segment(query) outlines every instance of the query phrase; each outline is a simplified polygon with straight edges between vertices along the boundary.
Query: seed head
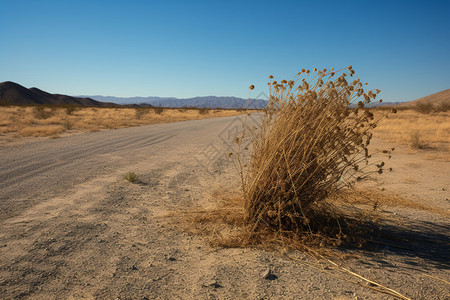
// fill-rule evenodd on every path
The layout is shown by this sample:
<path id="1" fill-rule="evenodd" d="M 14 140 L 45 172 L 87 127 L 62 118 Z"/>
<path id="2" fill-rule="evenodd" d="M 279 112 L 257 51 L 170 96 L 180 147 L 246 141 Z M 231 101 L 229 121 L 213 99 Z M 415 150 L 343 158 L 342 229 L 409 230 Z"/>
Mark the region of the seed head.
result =
<path id="1" fill-rule="evenodd" d="M 250 85 L 249 89 L 252 90 L 254 89 L 254 85 Z"/>
<path id="2" fill-rule="evenodd" d="M 272 74 L 271 76 L 270 74 L 269 79 L 273 79 L 274 78 Z"/>

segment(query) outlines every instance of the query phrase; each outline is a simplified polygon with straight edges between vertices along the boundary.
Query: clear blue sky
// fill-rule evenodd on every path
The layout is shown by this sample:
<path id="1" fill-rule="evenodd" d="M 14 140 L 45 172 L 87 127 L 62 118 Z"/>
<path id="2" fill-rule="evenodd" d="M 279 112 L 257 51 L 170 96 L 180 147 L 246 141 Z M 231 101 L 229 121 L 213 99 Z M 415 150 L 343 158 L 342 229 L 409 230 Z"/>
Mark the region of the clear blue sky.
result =
<path id="1" fill-rule="evenodd" d="M 266 89 L 267 76 L 273 74 L 277 80 L 290 79 L 302 68 L 339 68 L 353 65 L 357 76 L 374 88 L 381 88 L 384 101 L 407 101 L 450 88 L 450 1 L 363 1 L 174 1 L 92 0 L 86 1 L 52 0 L 0 0 L 0 81 L 14 81 L 26 87 L 38 87 L 49 92 L 73 95 L 89 95 L 185 97 L 213 95 L 247 97 L 249 84 L 256 84 L 254 96 Z"/>

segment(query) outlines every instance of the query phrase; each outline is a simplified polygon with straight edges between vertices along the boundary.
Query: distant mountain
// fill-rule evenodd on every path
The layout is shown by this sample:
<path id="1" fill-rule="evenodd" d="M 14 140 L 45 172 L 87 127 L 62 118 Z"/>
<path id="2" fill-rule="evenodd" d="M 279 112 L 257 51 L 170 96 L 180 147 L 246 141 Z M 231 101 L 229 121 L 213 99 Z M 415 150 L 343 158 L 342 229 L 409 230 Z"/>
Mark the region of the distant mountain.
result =
<path id="1" fill-rule="evenodd" d="M 80 97 L 88 97 L 98 101 L 107 102 L 111 102 L 119 104 L 142 104 L 149 103 L 149 101 L 171 100 L 175 100 L 178 98 L 172 97 L 166 97 L 168 98 L 160 97 L 131 97 L 123 98 L 125 97 L 104 96 L 99 95 L 85 96 L 78 96 Z"/>
<path id="2" fill-rule="evenodd" d="M 92 96 L 82 96 L 87 97 L 100 101 L 107 101 L 122 104 L 149 104 L 153 106 L 170 107 L 187 107 L 210 108 L 223 108 L 227 109 L 246 108 L 248 99 L 246 99 L 235 97 L 222 97 L 212 96 L 188 98 L 178 98 L 170 97 L 166 98 L 156 97 L 136 97 L 124 98 L 109 96 L 103 96 L 96 95 Z M 256 109 L 261 109 L 267 106 L 268 101 L 257 99 L 250 99 L 249 104 L 249 108 Z"/>
<path id="3" fill-rule="evenodd" d="M 430 104 L 436 107 L 447 104 L 448 105 L 450 105 L 450 89 L 448 89 L 440 92 L 429 95 L 412 101 L 400 104 L 399 107 L 410 107 L 414 106 L 418 104 Z"/>
<path id="4" fill-rule="evenodd" d="M 101 102 L 88 98 L 74 97 L 66 95 L 56 94 L 51 94 L 34 87 L 29 89 L 26 88 L 14 82 L 7 81 L 0 83 L 0 103 L 10 105 L 56 105 L 93 106 L 101 107 L 120 106 L 114 103 L 109 103 Z"/>
<path id="5" fill-rule="evenodd" d="M 391 106 L 398 105 L 403 103 L 405 102 L 388 102 L 383 101 L 383 102 L 379 103 L 381 102 L 376 102 L 368 106 L 370 107 L 374 107 L 387 106 Z"/>

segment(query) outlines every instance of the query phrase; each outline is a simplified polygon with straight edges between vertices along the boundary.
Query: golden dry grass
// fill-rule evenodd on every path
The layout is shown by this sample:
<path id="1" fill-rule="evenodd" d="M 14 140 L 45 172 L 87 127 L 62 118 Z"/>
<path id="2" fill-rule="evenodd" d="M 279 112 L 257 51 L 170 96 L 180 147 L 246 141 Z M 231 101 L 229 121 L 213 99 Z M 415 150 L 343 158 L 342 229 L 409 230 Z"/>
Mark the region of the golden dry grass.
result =
<path id="1" fill-rule="evenodd" d="M 402 110 L 394 114 L 390 114 L 388 118 L 379 123 L 377 127 L 374 131 L 374 136 L 393 143 L 408 145 L 412 148 L 419 149 L 432 150 L 439 153 L 427 153 L 428 158 L 442 158 L 446 160 L 450 160 L 450 112 L 440 112 L 428 114 L 424 114 L 411 110 Z M 379 111 L 375 111 L 375 115 L 383 114 L 385 112 Z"/>
<path id="2" fill-rule="evenodd" d="M 380 122 L 367 107 L 376 97 L 380 90 L 364 90 L 365 83 L 353 78 L 354 71 L 350 65 L 347 69 L 337 70 L 301 70 L 292 81 L 283 80 L 279 83 L 269 76 L 270 98 L 268 106 L 264 111 L 262 125 L 253 133 L 251 159 L 245 169 L 237 152 L 238 169 L 241 176 L 246 212 L 246 221 L 251 224 L 256 232 L 267 227 L 279 233 L 293 234 L 307 241 L 311 236 L 314 241 L 317 236 L 336 236 L 339 240 L 343 233 L 342 222 L 346 222 L 342 214 L 333 208 L 326 200 L 331 195 L 373 173 L 383 173 L 384 162 L 377 164 L 370 161 L 368 146 L 372 137 L 371 131 Z M 236 142 L 239 146 L 242 138 L 237 137 Z"/>
<path id="3" fill-rule="evenodd" d="M 336 198 L 340 206 L 341 205 L 354 205 L 359 207 L 362 209 L 373 208 L 373 211 L 390 207 L 397 207 L 410 208 L 432 212 L 446 217 L 450 216 L 449 212 L 426 204 L 403 197 L 394 193 L 386 192 L 373 188 L 367 188 L 363 189 L 359 188 L 360 189 L 349 189 L 340 191 Z"/>
<path id="4" fill-rule="evenodd" d="M 73 111 L 63 107 L 57 108 L 43 107 L 38 109 L 34 107 L 0 106 L 0 143 L 6 143 L 19 140 L 24 137 L 57 137 L 63 134 L 70 134 L 128 127 L 199 119 L 215 117 L 231 116 L 243 114 L 243 111 L 212 109 L 208 110 L 188 109 L 165 109 L 161 111 L 157 109 L 113 108 L 77 108 Z"/>

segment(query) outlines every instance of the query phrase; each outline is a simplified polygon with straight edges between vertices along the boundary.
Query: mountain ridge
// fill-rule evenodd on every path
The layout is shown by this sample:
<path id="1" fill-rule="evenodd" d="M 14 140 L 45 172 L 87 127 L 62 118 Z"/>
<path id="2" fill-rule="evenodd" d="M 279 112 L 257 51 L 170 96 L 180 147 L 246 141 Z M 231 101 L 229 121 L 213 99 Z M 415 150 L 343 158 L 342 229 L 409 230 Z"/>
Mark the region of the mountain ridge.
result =
<path id="1" fill-rule="evenodd" d="M 0 82 L 0 103 L 8 105 L 65 105 L 84 106 L 115 107 L 126 106 L 130 107 L 149 106 L 158 106 L 171 108 L 182 107 L 212 108 L 235 109 L 248 107 L 252 109 L 261 109 L 267 106 L 268 101 L 260 99 L 245 99 L 237 97 L 227 96 L 203 96 L 188 98 L 164 97 L 149 96 L 147 97 L 122 97 L 95 95 L 93 96 L 72 96 L 60 94 L 52 94 L 35 87 L 29 89 L 10 81 Z M 450 88 L 436 93 L 407 102 L 382 102 L 373 106 L 380 106 L 389 105 L 403 107 L 410 106 L 414 106 L 420 103 L 430 103 L 436 106 L 443 104 L 450 103 Z"/>
<path id="2" fill-rule="evenodd" d="M 93 99 L 85 97 L 76 97 L 60 94 L 52 94 L 34 87 L 28 89 L 19 84 L 10 81 L 0 82 L 0 103 L 8 105 L 46 105 L 81 106 L 112 107 L 117 107 L 120 105 L 113 103 L 109 103 L 97 101 Z"/>
<path id="3" fill-rule="evenodd" d="M 210 108 L 222 108 L 226 109 L 247 108 L 247 101 L 250 109 L 261 109 L 267 106 L 268 101 L 260 99 L 250 99 L 250 100 L 237 97 L 227 96 L 203 96 L 188 98 L 162 97 L 149 96 L 147 97 L 118 97 L 112 96 L 91 95 L 87 96 L 80 96 L 83 97 L 89 97 L 98 101 L 107 101 L 125 105 L 147 105 L 167 107 L 187 107 Z"/>

